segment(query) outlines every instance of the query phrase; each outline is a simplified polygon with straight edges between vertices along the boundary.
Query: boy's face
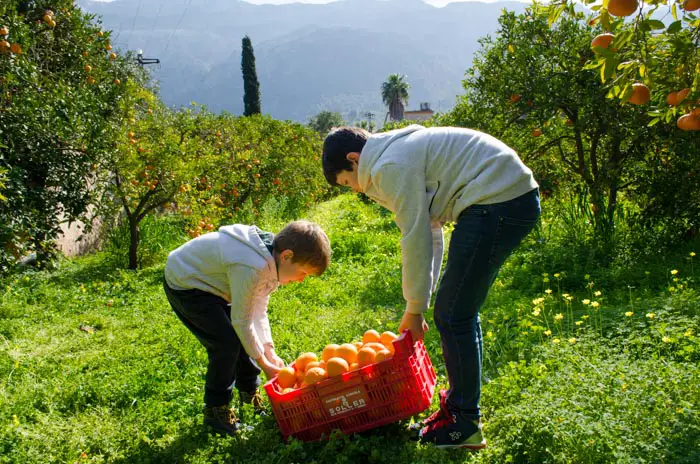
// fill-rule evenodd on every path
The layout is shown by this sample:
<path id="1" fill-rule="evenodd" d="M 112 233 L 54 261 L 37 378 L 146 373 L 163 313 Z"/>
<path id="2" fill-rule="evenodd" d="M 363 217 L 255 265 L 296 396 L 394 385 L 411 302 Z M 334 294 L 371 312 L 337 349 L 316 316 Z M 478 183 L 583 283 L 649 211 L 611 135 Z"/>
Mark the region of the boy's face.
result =
<path id="1" fill-rule="evenodd" d="M 278 262 L 278 278 L 280 285 L 285 285 L 292 282 L 302 282 L 308 276 L 317 274 L 317 270 L 309 264 L 293 263 L 292 260 L 293 252 L 290 250 L 285 250 L 279 255 Z"/>
<path id="2" fill-rule="evenodd" d="M 349 171 L 345 170 L 342 171 L 337 174 L 336 179 L 338 185 L 352 188 L 356 192 L 361 192 L 361 190 L 358 181 L 358 169 L 359 153 L 353 152 L 347 154 L 347 159 L 351 162 L 351 166 L 352 170 Z"/>

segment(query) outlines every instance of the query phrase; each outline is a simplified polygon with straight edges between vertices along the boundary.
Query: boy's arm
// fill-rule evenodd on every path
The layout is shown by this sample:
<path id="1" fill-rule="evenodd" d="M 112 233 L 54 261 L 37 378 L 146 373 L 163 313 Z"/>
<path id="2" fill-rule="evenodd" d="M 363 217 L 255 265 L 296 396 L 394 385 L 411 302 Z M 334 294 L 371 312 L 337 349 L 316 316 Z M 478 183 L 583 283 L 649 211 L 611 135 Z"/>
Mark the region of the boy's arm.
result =
<path id="1" fill-rule="evenodd" d="M 277 356 L 274 348 L 267 310 L 270 295 L 267 294 L 256 299 L 256 307 L 254 325 L 258 337 L 263 345 L 264 356 L 274 365 L 281 368 L 285 366 L 284 361 Z"/>
<path id="2" fill-rule="evenodd" d="M 388 164 L 381 167 L 373 176 L 373 183 L 381 196 L 390 206 L 395 215 L 395 220 L 402 233 L 402 284 L 404 297 L 407 301 L 406 312 L 413 314 L 422 314 L 427 310 L 433 284 L 433 237 L 426 193 L 424 174 L 404 165 Z"/>
<path id="3" fill-rule="evenodd" d="M 254 306 L 254 298 L 258 281 L 258 271 L 250 266 L 236 265 L 228 268 L 228 277 L 231 296 L 231 323 L 241 342 L 243 348 L 249 356 L 255 360 L 264 370 L 264 346 L 255 329 Z"/>

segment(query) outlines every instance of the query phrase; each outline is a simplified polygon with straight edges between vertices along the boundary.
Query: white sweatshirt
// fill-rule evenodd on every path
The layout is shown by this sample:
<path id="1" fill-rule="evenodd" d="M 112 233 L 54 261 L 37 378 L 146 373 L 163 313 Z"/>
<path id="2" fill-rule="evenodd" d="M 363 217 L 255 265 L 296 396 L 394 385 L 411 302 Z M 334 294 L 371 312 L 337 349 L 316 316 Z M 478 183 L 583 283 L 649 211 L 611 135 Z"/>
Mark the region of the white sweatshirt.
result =
<path id="1" fill-rule="evenodd" d="M 402 233 L 402 284 L 408 312 L 418 314 L 426 311 L 439 277 L 443 245 L 441 228 L 444 223 L 456 221 L 460 213 L 471 205 L 499 203 L 514 199 L 538 187 L 531 170 L 524 165 L 514 150 L 490 135 L 470 129 L 446 127 L 426 128 L 417 124 L 405 128 L 371 135 L 362 151 L 358 164 L 358 182 L 361 191 L 394 213 L 396 222 Z"/>
<path id="2" fill-rule="evenodd" d="M 258 234 L 255 226 L 237 224 L 221 227 L 217 232 L 207 233 L 189 241 L 169 254 L 165 268 L 165 278 L 168 285 L 175 290 L 199 289 L 221 297 L 231 304 L 231 323 L 247 354 L 254 359 L 260 358 L 264 352 L 264 344 L 272 342 L 271 332 L 267 315 L 267 307 L 270 295 L 278 286 L 277 268 L 274 258 Z"/>

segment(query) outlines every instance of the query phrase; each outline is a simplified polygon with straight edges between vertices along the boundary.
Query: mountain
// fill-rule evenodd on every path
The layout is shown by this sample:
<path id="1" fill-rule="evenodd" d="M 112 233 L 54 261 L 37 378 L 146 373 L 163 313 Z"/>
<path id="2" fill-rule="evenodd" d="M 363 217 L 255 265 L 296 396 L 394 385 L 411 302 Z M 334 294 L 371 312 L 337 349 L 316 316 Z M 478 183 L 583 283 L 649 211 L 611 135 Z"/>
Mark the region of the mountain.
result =
<path id="1" fill-rule="evenodd" d="M 101 17 L 105 28 L 113 30 L 112 41 L 116 49 L 127 50 L 143 49 L 146 58 L 159 58 L 162 64 L 151 67 L 153 78 L 159 81 L 161 97 L 169 105 L 185 105 L 192 101 L 207 105 L 212 110 L 241 114 L 243 110 L 240 62 L 241 39 L 246 35 L 252 39 L 261 91 L 263 112 L 276 118 L 305 121 L 322 110 L 339 111 L 350 121 L 371 110 L 381 122 L 386 112 L 380 93 L 381 83 L 392 73 L 405 74 L 410 85 L 408 109 L 417 109 L 420 102 L 429 102 L 434 110 L 447 112 L 454 104 L 456 95 L 462 93 L 461 82 L 482 37 L 496 32 L 501 9 L 523 11 L 526 4 L 515 2 L 481 3 L 456 3 L 437 8 L 416 0 L 347 0 L 326 4 L 253 5 L 239 0 L 117 0 L 110 2 L 78 0 L 82 8 Z"/>

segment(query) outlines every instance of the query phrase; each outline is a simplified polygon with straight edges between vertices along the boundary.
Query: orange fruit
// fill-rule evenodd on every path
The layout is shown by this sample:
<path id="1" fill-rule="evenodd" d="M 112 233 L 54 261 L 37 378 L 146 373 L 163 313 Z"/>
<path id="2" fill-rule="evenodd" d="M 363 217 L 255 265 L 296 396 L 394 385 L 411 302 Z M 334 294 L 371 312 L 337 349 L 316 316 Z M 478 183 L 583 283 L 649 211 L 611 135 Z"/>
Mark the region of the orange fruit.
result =
<path id="1" fill-rule="evenodd" d="M 678 103 L 678 92 L 671 92 L 667 95 L 666 100 L 668 105 L 672 106 L 676 106 Z"/>
<path id="2" fill-rule="evenodd" d="M 363 344 L 364 343 L 357 341 L 359 342 L 353 342 L 353 344 L 356 348 L 358 351 L 362 348 Z"/>
<path id="3" fill-rule="evenodd" d="M 365 347 L 358 351 L 357 362 L 361 368 L 371 364 L 375 363 L 376 352 L 370 347 Z"/>
<path id="4" fill-rule="evenodd" d="M 349 371 L 349 363 L 344 359 L 339 357 L 335 357 L 327 360 L 327 372 L 329 377 L 334 377 L 339 376 L 344 373 Z"/>
<path id="5" fill-rule="evenodd" d="M 3 26 L 1 27 L 0 28 L 0 36 L 7 36 L 9 33 L 9 29 L 7 26 Z"/>
<path id="6" fill-rule="evenodd" d="M 299 371 L 304 372 L 307 364 L 311 362 L 318 361 L 318 358 L 316 354 L 311 352 L 306 352 L 308 353 L 303 353 L 299 355 L 295 362 L 295 368 Z"/>
<path id="7" fill-rule="evenodd" d="M 363 348 L 369 348 L 376 352 L 375 353 L 386 348 L 384 345 L 378 342 L 371 342 L 373 343 L 369 343 L 365 344 Z"/>
<path id="8" fill-rule="evenodd" d="M 532 131 L 531 135 L 534 137 L 539 137 L 543 134 L 541 129 L 540 128 L 536 128 L 536 129 Z"/>
<path id="9" fill-rule="evenodd" d="M 376 354 L 375 361 L 376 362 L 378 363 L 392 358 L 392 353 L 387 349 L 385 349 L 380 351 Z"/>
<path id="10" fill-rule="evenodd" d="M 358 351 L 354 344 L 349 343 L 345 343 L 340 346 L 337 350 L 337 356 L 345 359 L 348 364 L 350 364 L 357 361 L 357 353 Z"/>
<path id="11" fill-rule="evenodd" d="M 301 371 L 295 371 L 296 381 L 297 385 L 300 385 L 304 380 L 305 372 Z"/>
<path id="12" fill-rule="evenodd" d="M 10 43 L 5 40 L 1 40 L 0 43 L 0 53 L 4 53 L 3 54 L 7 53 L 10 49 Z"/>
<path id="13" fill-rule="evenodd" d="M 698 116 L 693 113 L 689 113 L 680 117 L 677 121 L 677 125 L 681 130 L 688 131 L 696 131 L 700 130 L 700 116 Z"/>
<path id="14" fill-rule="evenodd" d="M 519 94 L 514 94 L 510 96 L 510 101 L 513 103 L 517 103 L 519 100 L 520 102 L 521 97 Z"/>
<path id="15" fill-rule="evenodd" d="M 390 331 L 386 331 L 381 334 L 380 339 L 380 343 L 381 343 L 386 346 L 387 345 L 391 344 L 392 342 L 398 338 L 398 336 L 394 333 Z"/>
<path id="16" fill-rule="evenodd" d="M 326 378 L 327 374 L 325 370 L 319 367 L 315 367 L 310 369 L 306 374 L 304 378 L 304 384 L 311 385 L 316 383 Z"/>
<path id="17" fill-rule="evenodd" d="M 686 11 L 694 11 L 700 9 L 700 0 L 684 0 L 682 8 Z"/>
<path id="18" fill-rule="evenodd" d="M 321 356 L 322 360 L 327 361 L 332 358 L 337 356 L 337 350 L 340 346 L 336 344 L 329 344 L 324 347 L 324 348 Z"/>
<path id="19" fill-rule="evenodd" d="M 606 49 L 610 46 L 615 36 L 609 33 L 605 33 L 597 36 L 593 39 L 591 43 L 591 47 L 594 51 L 598 48 L 602 49 Z"/>
<path id="20" fill-rule="evenodd" d="M 92 67 L 92 66 L 88 64 L 87 63 L 84 67 L 85 72 L 89 73 L 90 71 L 91 73 Z"/>
<path id="21" fill-rule="evenodd" d="M 291 392 L 295 390 L 294 388 L 290 387 L 286 388 L 284 388 L 281 392 L 282 394 L 286 394 Z"/>
<path id="22" fill-rule="evenodd" d="M 115 60 L 117 57 L 116 53 L 110 53 L 109 58 L 111 60 Z"/>
<path id="23" fill-rule="evenodd" d="M 315 367 L 324 367 L 322 366 L 321 366 L 321 362 L 317 361 L 311 361 L 313 362 L 309 362 L 305 367 L 304 372 L 308 372 L 308 370 Z"/>
<path id="24" fill-rule="evenodd" d="M 349 367 L 349 369 L 350 371 L 354 371 L 358 369 L 359 368 L 359 364 L 357 363 L 352 363 Z"/>
<path id="25" fill-rule="evenodd" d="M 364 344 L 375 342 L 379 342 L 380 336 L 380 335 L 377 331 L 373 329 L 368 329 L 364 334 L 362 338 L 363 345 Z"/>
<path id="26" fill-rule="evenodd" d="M 608 4 L 608 12 L 612 15 L 617 17 L 624 16 L 630 16 L 638 9 L 639 5 L 639 0 L 610 0 Z"/>
<path id="27" fill-rule="evenodd" d="M 278 384 L 283 388 L 287 388 L 291 387 L 296 383 L 297 379 L 296 374 L 294 368 L 288 366 L 283 368 L 278 372 L 277 377 Z"/>
<path id="28" fill-rule="evenodd" d="M 677 104 L 679 104 L 685 100 L 690 92 L 690 88 L 686 88 L 677 92 Z"/>
<path id="29" fill-rule="evenodd" d="M 632 85 L 633 90 L 631 95 L 629 99 L 629 103 L 637 105 L 641 105 L 645 104 L 649 101 L 650 97 L 650 92 L 649 88 L 645 85 L 641 83 L 636 83 Z"/>
<path id="30" fill-rule="evenodd" d="M 22 49 L 19 43 L 13 43 L 10 48 L 12 52 L 13 53 L 18 55 L 22 53 Z"/>

